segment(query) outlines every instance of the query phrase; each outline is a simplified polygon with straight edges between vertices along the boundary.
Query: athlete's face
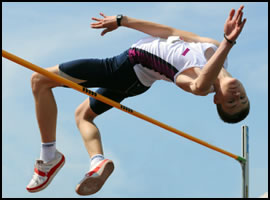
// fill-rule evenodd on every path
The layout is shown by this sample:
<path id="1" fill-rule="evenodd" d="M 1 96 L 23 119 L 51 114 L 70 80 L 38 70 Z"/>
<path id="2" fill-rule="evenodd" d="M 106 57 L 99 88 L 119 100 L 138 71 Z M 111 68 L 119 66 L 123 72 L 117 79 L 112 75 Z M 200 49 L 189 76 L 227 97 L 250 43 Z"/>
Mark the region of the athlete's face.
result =
<path id="1" fill-rule="evenodd" d="M 221 104 L 222 107 L 225 112 L 230 114 L 234 114 L 238 112 L 247 107 L 249 102 L 247 97 L 246 92 L 241 82 L 236 79 L 231 77 L 226 77 L 220 84 L 220 89 L 219 89 L 214 97 L 214 102 L 217 104 Z"/>

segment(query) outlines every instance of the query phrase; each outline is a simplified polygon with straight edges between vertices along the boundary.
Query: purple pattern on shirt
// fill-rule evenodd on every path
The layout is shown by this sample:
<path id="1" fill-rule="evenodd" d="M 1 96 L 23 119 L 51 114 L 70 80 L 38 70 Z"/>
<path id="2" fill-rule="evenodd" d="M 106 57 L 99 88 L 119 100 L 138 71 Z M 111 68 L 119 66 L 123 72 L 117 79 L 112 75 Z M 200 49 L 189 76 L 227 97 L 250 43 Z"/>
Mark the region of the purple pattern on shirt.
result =
<path id="1" fill-rule="evenodd" d="M 175 75 L 178 71 L 176 68 L 169 63 L 159 57 L 152 54 L 144 50 L 139 49 L 135 48 L 130 48 L 129 51 L 129 58 L 132 64 L 141 64 L 142 66 L 160 73 L 161 74 L 165 76 L 171 80 L 174 81 L 174 77 Z"/>

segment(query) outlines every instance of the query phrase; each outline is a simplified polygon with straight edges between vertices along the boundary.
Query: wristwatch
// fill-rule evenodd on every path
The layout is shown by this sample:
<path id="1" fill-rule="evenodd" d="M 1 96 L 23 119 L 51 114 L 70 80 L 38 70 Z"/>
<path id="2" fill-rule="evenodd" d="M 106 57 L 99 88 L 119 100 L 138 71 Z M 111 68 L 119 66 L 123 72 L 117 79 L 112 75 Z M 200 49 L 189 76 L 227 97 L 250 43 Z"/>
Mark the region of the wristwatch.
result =
<path id="1" fill-rule="evenodd" d="M 117 18 L 117 25 L 120 26 L 121 26 L 121 21 L 123 17 L 123 15 L 122 14 L 118 14 L 116 18 Z"/>

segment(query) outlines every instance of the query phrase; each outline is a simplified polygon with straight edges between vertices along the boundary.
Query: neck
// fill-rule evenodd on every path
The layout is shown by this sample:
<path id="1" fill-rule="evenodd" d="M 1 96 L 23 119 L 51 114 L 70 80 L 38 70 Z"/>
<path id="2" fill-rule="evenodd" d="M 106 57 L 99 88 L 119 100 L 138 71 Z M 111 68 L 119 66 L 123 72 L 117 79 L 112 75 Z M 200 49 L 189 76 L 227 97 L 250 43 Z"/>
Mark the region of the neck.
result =
<path id="1" fill-rule="evenodd" d="M 225 78 L 232 77 L 231 75 L 226 69 L 222 68 L 215 82 L 214 83 L 214 89 L 216 93 L 220 88 L 220 84 Z"/>

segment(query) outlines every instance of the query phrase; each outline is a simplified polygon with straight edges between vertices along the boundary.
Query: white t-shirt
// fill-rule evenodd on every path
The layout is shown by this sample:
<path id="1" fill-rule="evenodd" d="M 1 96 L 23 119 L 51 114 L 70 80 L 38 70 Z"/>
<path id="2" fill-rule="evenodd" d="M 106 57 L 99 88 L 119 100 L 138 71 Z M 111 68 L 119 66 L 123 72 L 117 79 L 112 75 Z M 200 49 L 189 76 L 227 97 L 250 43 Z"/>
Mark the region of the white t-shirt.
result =
<path id="1" fill-rule="evenodd" d="M 211 47 L 216 52 L 217 48 L 214 44 L 208 43 L 189 43 L 182 40 L 177 36 L 170 36 L 167 40 L 162 38 L 154 37 L 150 37 L 144 38 L 140 40 L 136 43 L 132 45 L 129 51 L 129 58 L 132 63 L 135 64 L 134 69 L 137 76 L 141 83 L 148 87 L 149 87 L 157 80 L 164 80 L 176 83 L 175 82 L 176 78 L 180 73 L 189 68 L 196 67 L 203 68 L 207 62 L 204 53 L 207 49 Z M 227 58 L 223 66 L 227 69 Z"/>

